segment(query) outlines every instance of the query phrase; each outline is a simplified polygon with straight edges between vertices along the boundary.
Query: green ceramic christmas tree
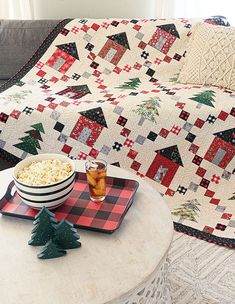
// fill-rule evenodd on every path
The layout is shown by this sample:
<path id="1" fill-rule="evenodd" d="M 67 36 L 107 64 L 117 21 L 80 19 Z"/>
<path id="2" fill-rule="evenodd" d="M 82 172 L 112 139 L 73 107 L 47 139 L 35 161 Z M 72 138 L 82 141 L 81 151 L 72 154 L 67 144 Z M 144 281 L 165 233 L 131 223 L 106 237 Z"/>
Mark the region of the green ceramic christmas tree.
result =
<path id="1" fill-rule="evenodd" d="M 137 109 L 136 109 L 132 111 L 140 115 L 141 115 L 140 121 L 139 121 L 138 125 L 142 125 L 143 123 L 146 119 L 152 121 L 150 122 L 156 123 L 156 116 L 160 115 L 159 114 L 158 109 L 160 106 L 159 102 L 161 101 L 159 97 L 151 97 L 149 100 L 145 101 L 144 101 L 139 105 L 137 105 Z"/>
<path id="2" fill-rule="evenodd" d="M 60 248 L 51 240 L 49 240 L 43 248 L 42 251 L 36 256 L 40 259 L 50 259 L 60 257 L 65 255 L 66 253 L 66 251 Z"/>
<path id="3" fill-rule="evenodd" d="M 70 249 L 77 248 L 81 247 L 81 243 L 78 241 L 80 238 L 79 233 L 78 235 L 77 231 L 72 223 L 64 219 L 58 224 L 57 225 L 53 240 L 60 248 L 66 249 Z"/>
<path id="4" fill-rule="evenodd" d="M 212 97 L 215 97 L 215 92 L 211 90 L 209 90 L 196 94 L 191 98 L 188 98 L 202 104 L 209 106 L 214 107 L 213 103 L 211 102 L 215 102 L 214 98 Z"/>
<path id="5" fill-rule="evenodd" d="M 36 225 L 32 231 L 32 234 L 31 239 L 28 243 L 29 245 L 36 246 L 40 246 L 45 245 L 52 237 L 53 239 L 54 233 L 56 228 L 55 225 L 57 222 L 55 215 L 44 207 L 40 210 L 40 211 L 36 216 L 34 221 L 33 224 Z"/>
<path id="6" fill-rule="evenodd" d="M 131 80 L 123 83 L 125 84 L 119 86 L 118 88 L 121 89 L 125 90 L 126 89 L 131 90 L 135 90 L 139 86 L 141 82 L 139 78 L 131 78 L 133 79 L 129 79 Z"/>
<path id="7" fill-rule="evenodd" d="M 41 147 L 39 141 L 42 141 L 42 138 L 40 132 L 43 133 L 45 133 L 43 127 L 41 123 L 37 123 L 39 124 L 32 125 L 33 130 L 26 131 L 25 133 L 30 135 L 25 136 L 18 139 L 21 140 L 21 143 L 15 144 L 14 146 L 24 151 L 33 155 L 37 155 L 38 153 L 37 149 L 41 149 Z"/>
<path id="8" fill-rule="evenodd" d="M 172 212 L 173 215 L 181 217 L 180 218 L 178 222 L 178 223 L 182 223 L 184 220 L 188 220 L 192 221 L 197 222 L 196 217 L 198 217 L 197 211 L 199 211 L 201 210 L 197 207 L 201 205 L 200 204 L 197 200 L 198 199 L 195 199 L 188 201 L 185 203 L 180 205 L 183 207 L 177 208 L 176 208 L 174 212 Z"/>

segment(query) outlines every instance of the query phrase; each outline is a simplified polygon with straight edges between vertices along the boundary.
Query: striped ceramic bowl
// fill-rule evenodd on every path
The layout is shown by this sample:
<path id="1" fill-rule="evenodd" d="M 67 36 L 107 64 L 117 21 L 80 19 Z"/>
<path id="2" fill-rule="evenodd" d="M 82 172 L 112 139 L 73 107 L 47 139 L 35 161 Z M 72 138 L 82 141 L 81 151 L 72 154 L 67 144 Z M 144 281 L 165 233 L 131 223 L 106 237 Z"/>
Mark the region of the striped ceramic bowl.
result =
<path id="1" fill-rule="evenodd" d="M 41 154 L 34 156 L 28 157 L 17 164 L 14 169 L 13 176 L 15 184 L 17 191 L 23 202 L 33 208 L 39 209 L 44 206 L 49 209 L 55 208 L 62 204 L 70 195 L 73 189 L 74 184 L 75 180 L 75 165 L 73 161 L 69 158 L 63 155 L 57 154 Z M 56 159 L 67 162 L 72 166 L 72 171 L 70 175 L 63 180 L 59 182 L 47 185 L 35 186 L 27 184 L 22 182 L 17 179 L 18 172 L 29 165 L 34 161 L 38 162 L 44 160 L 49 160 L 52 159 Z"/>

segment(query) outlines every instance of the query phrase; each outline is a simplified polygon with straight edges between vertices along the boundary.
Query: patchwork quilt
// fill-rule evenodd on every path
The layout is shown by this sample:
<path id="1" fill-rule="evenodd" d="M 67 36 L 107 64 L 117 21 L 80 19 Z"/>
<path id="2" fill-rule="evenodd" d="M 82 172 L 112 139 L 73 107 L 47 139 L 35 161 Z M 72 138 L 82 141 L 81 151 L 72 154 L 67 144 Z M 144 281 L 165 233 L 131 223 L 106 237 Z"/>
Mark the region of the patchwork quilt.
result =
<path id="1" fill-rule="evenodd" d="M 46 152 L 61 153 L 75 159 L 101 158 L 106 160 L 111 164 L 122 167 L 145 179 L 162 194 L 171 210 L 176 230 L 228 247 L 235 247 L 235 92 L 219 87 L 205 87 L 198 85 L 186 85 L 177 83 L 177 78 L 186 57 L 187 47 L 194 25 L 198 22 L 226 25 L 220 17 L 204 20 L 170 19 L 166 20 L 84 19 L 65 20 L 58 24 L 28 63 L 7 83 L 1 87 L 0 102 L 0 157 L 15 163 L 28 156 Z"/>

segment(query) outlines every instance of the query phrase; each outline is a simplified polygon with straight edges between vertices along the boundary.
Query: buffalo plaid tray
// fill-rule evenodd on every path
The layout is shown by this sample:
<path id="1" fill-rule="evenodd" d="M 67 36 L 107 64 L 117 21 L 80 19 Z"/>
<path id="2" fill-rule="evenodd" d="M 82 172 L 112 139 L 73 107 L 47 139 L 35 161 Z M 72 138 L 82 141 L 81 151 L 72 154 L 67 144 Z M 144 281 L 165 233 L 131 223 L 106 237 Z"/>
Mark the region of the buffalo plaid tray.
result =
<path id="1" fill-rule="evenodd" d="M 93 230 L 103 232 L 111 233 L 118 229 L 125 215 L 132 204 L 134 196 L 139 185 L 137 181 L 112 177 L 107 177 L 106 196 L 105 200 L 101 203 L 92 202 L 89 197 L 89 191 L 86 179 L 86 174 L 77 172 L 75 185 L 70 197 L 64 202 L 64 204 L 53 210 L 58 221 L 64 218 L 75 224 L 74 225 L 79 228 Z M 19 196 L 17 194 L 13 180 L 9 185 L 5 195 L 0 201 L 0 212 L 5 215 L 13 216 L 32 220 L 38 212 L 38 210 L 33 209 L 23 203 Z"/>

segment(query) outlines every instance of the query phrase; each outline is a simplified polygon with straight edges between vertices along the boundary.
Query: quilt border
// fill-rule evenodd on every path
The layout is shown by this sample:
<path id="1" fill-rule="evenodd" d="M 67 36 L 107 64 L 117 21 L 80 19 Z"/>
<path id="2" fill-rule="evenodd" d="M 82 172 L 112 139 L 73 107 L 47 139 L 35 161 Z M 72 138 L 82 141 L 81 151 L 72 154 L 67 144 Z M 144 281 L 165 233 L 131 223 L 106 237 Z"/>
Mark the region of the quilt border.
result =
<path id="1" fill-rule="evenodd" d="M 226 247 L 231 248 L 235 248 L 235 239 L 229 238 L 220 237 L 204 232 L 188 226 L 176 222 L 172 222 L 174 223 L 174 229 L 179 232 L 181 232 L 190 236 L 196 237 L 197 238 L 217 245 Z"/>

